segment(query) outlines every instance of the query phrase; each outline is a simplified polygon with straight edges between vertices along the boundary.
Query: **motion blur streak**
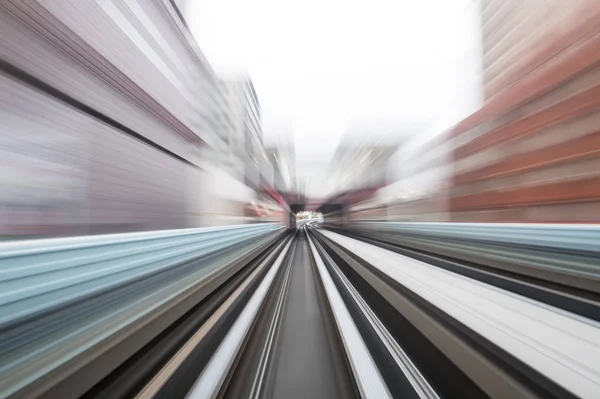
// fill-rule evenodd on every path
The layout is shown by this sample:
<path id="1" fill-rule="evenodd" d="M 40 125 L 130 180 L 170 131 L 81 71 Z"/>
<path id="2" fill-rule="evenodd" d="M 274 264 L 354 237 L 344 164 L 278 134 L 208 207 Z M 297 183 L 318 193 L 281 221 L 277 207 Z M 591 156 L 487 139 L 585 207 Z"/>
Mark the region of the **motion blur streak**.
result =
<path id="1" fill-rule="evenodd" d="M 600 219 L 600 136 L 598 130 L 600 118 L 600 7 L 597 1 L 507 1 L 481 0 L 483 83 L 484 102 L 479 109 L 446 131 L 437 131 L 429 140 L 419 135 L 407 139 L 391 158 L 396 168 L 389 169 L 396 177 L 362 203 L 350 208 L 351 217 L 359 219 L 478 222 L 570 222 L 597 223 Z"/>
<path id="2" fill-rule="evenodd" d="M 412 1 L 274 0 L 0 0 L 0 398 L 87 399 L 271 398 L 574 398 L 597 399 L 600 387 L 600 4 L 599 0 L 434 0 Z M 239 74 L 239 65 L 220 66 L 215 50 L 248 63 Z"/>
<path id="3" fill-rule="evenodd" d="M 460 111 L 444 111 L 446 121 L 465 118 L 449 129 L 434 121 L 411 130 L 368 128 L 349 125 L 332 159 L 324 162 L 316 157 L 309 174 L 301 158 L 298 170 L 293 141 L 283 130 L 276 144 L 264 144 L 260 102 L 250 77 L 218 78 L 196 44 L 176 5 L 168 1 L 80 1 L 77 6 L 58 1 L 33 1 L 5 1 L 2 5 L 1 69 L 2 103 L 0 234 L 3 238 L 77 235 L 272 221 L 289 222 L 290 208 L 314 210 L 326 202 L 339 205 L 349 219 L 487 222 L 597 222 L 600 214 L 599 170 L 600 74 L 599 6 L 595 0 L 538 2 L 484 0 L 470 3 L 464 11 L 464 21 L 480 21 L 480 30 L 474 29 L 457 66 L 464 75 L 464 86 L 456 93 Z M 326 188 L 316 197 L 311 188 Z"/>
<path id="4" fill-rule="evenodd" d="M 98 1 L 85 0 L 75 3 L 43 1 L 3 1 L 0 10 L 2 67 L 0 76 L 2 125 L 1 150 L 0 237 L 75 235 L 233 224 L 281 219 L 282 206 L 266 191 L 268 173 L 260 126 L 260 107 L 251 81 L 247 78 L 224 82 L 216 77 L 170 2 Z M 93 24 L 86 22 L 93 15 Z"/>

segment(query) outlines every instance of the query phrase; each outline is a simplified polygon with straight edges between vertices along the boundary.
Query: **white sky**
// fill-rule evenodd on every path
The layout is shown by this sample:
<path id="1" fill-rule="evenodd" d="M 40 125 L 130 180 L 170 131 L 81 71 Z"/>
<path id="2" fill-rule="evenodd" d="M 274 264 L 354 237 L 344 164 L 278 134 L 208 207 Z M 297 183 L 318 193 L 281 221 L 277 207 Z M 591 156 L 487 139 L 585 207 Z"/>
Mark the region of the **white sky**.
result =
<path id="1" fill-rule="evenodd" d="M 347 127 L 396 129 L 400 132 L 430 122 L 437 112 L 452 103 L 452 93 L 456 92 L 456 72 L 469 32 L 463 28 L 460 17 L 470 0 L 305 0 L 301 1 L 279 0 L 188 0 L 187 14 L 190 27 L 207 58 L 217 73 L 223 75 L 248 71 L 254 82 L 262 108 L 264 137 L 268 143 L 279 132 L 278 127 L 285 126 L 294 133 L 297 156 L 300 164 L 322 164 L 333 153 L 341 135 Z"/>

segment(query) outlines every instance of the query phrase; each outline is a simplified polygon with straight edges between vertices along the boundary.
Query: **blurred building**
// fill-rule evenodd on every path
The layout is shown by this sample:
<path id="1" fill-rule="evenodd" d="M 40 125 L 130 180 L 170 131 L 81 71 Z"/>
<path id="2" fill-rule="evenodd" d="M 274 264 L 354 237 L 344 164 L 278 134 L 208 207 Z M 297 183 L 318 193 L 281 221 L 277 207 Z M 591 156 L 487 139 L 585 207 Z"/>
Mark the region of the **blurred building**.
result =
<path id="1" fill-rule="evenodd" d="M 504 222 L 520 221 L 541 222 L 600 222 L 600 52 L 600 8 L 596 0 L 561 1 L 482 0 L 482 17 L 485 102 L 482 108 L 461 122 L 448 133 L 453 148 L 454 168 L 452 183 L 450 209 L 453 221 Z"/>
<path id="2" fill-rule="evenodd" d="M 296 154 L 294 138 L 288 123 L 270 123 L 271 133 L 269 143 L 265 148 L 273 168 L 272 180 L 269 180 L 273 188 L 284 195 L 291 193 L 298 193 L 298 179 Z"/>
<path id="3" fill-rule="evenodd" d="M 479 222 L 598 222 L 600 218 L 600 74 L 600 8 L 595 0 L 560 1 L 483 0 L 470 3 L 464 14 L 480 44 L 472 43 L 460 57 L 460 73 L 468 78 L 463 89 L 455 93 L 456 103 L 464 105 L 459 109 L 440 110 L 430 125 L 418 128 L 400 147 L 389 163 L 390 184 L 377 192 L 373 198 L 387 206 L 388 219 L 401 220 Z M 479 80 L 476 72 L 479 64 L 481 72 Z"/>
<path id="4" fill-rule="evenodd" d="M 246 184 L 252 187 L 260 187 L 268 176 L 272 174 L 272 166 L 264 147 L 260 111 L 260 104 L 251 79 L 246 77 L 237 79 L 220 80 L 225 103 L 224 113 L 227 119 L 232 122 L 232 127 L 228 132 L 229 152 L 242 161 L 244 179 Z"/>
<path id="5" fill-rule="evenodd" d="M 229 139 L 235 127 L 226 110 L 227 105 L 219 82 L 171 1 L 80 0 L 76 2 L 36 1 L 3 2 L 0 6 L 0 93 L 0 118 L 2 122 L 0 138 L 0 236 L 91 234 L 140 230 L 190 227 L 208 224 L 239 222 L 243 216 L 245 201 L 252 196 L 252 190 L 232 177 L 239 166 L 229 154 Z M 229 192 L 227 201 L 219 202 L 215 195 Z M 215 209 L 218 201 L 223 209 Z"/>
<path id="6" fill-rule="evenodd" d="M 374 131 L 363 131 L 363 141 L 358 143 L 352 138 L 356 133 L 349 134 L 348 129 L 343 136 L 330 163 L 327 184 L 331 186 L 333 195 L 318 201 L 315 208 L 309 200 L 307 210 L 318 209 L 327 215 L 327 222 L 331 224 L 345 224 L 352 220 L 379 219 L 385 218 L 387 214 L 387 203 L 379 201 L 375 194 L 382 188 L 386 187 L 389 183 L 387 166 L 392 156 L 397 150 L 399 145 L 394 134 L 388 136 L 394 138 L 391 142 L 383 133 Z"/>
<path id="7" fill-rule="evenodd" d="M 347 144 L 343 144 L 339 145 L 331 162 L 332 182 L 336 188 L 335 192 L 354 191 L 369 188 L 379 188 L 384 186 L 388 183 L 386 167 L 391 155 L 397 150 L 396 146 L 391 146 L 377 143 L 373 143 L 358 147 Z"/>
<path id="8" fill-rule="evenodd" d="M 277 191 L 281 193 L 286 193 L 291 191 L 293 178 L 295 175 L 293 168 L 294 153 L 276 146 L 269 147 L 266 147 L 265 150 L 269 156 L 269 159 L 272 166 L 272 174 L 267 177 L 267 183 Z"/>
<path id="9" fill-rule="evenodd" d="M 449 128 L 482 107 L 483 99 L 483 88 L 481 28 L 481 5 L 479 0 L 469 2 L 455 17 L 454 26 L 460 31 L 457 37 L 460 42 L 451 44 L 454 50 L 444 55 L 443 62 L 449 67 L 453 82 L 447 91 L 443 93 L 445 105 L 432 111 L 430 120 L 413 126 L 407 126 L 402 134 L 404 138 L 394 154 L 390 156 L 386 169 L 388 185 L 379 190 L 374 196 L 374 203 L 382 207 L 386 205 L 387 220 L 410 221 L 435 221 L 442 222 L 450 220 L 450 189 L 453 173 L 453 157 L 454 143 L 450 137 Z"/>
<path id="10" fill-rule="evenodd" d="M 449 203 L 448 192 L 452 171 L 452 150 L 446 134 L 436 123 L 431 126 L 418 129 L 412 137 L 408 138 L 390 158 L 387 167 L 389 185 L 379 190 L 375 196 L 375 204 L 385 204 L 387 208 L 386 213 L 386 219 L 401 221 L 449 221 Z"/>
<path id="11" fill-rule="evenodd" d="M 171 0 L 171 2 L 174 6 L 174 9 L 181 15 L 181 19 L 185 21 L 187 21 L 188 8 L 189 4 L 189 0 Z"/>

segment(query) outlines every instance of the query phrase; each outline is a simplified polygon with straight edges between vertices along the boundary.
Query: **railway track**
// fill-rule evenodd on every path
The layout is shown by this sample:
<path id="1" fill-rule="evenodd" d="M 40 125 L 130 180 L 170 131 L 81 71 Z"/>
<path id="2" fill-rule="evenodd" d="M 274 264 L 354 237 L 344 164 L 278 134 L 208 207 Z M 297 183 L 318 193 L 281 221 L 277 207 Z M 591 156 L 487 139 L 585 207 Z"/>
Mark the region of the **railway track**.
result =
<path id="1" fill-rule="evenodd" d="M 480 397 L 542 398 L 592 397 L 600 380 L 591 357 L 599 350 L 600 329 L 595 316 L 598 308 L 594 295 L 531 280 L 405 248 L 386 241 L 345 232 L 341 234 L 306 225 L 287 235 L 267 249 L 202 303 L 195 314 L 180 322 L 180 326 L 148 348 L 126 367 L 115 370 L 112 377 L 88 392 L 87 398 L 134 397 L 141 399 L 158 398 L 306 398 L 415 398 L 422 399 Z M 518 327 L 490 333 L 490 327 L 499 328 L 508 316 L 532 329 L 527 332 Z M 570 339 L 572 344 L 585 346 L 587 353 L 568 351 L 556 338 Z M 176 346 L 180 349 L 168 356 L 163 348 Z M 503 314 L 488 314 L 485 320 L 486 306 Z M 473 302 L 473 295 L 480 295 L 479 302 Z"/>
<path id="2" fill-rule="evenodd" d="M 110 371 L 82 393 L 70 393 L 62 380 L 36 397 L 53 398 L 58 391 L 64 397 L 107 398 L 353 398 L 405 398 L 426 399 L 449 398 L 593 398 L 600 389 L 600 329 L 597 298 L 593 292 L 536 279 L 403 246 L 401 241 L 387 235 L 364 235 L 346 231 L 333 231 L 311 224 L 265 239 L 229 272 L 206 287 L 203 298 L 122 362 L 114 360 Z M 94 374 L 97 362 L 81 368 L 80 375 Z"/>
<path id="3" fill-rule="evenodd" d="M 287 236 L 267 250 L 246 268 L 208 298 L 194 313 L 179 321 L 179 327 L 144 348 L 135 359 L 124 365 L 86 394 L 86 398 L 134 397 L 142 399 L 183 397 L 198 398 L 221 397 L 303 397 L 342 398 L 367 396 L 376 397 L 392 397 L 362 337 L 317 249 L 315 240 L 305 227 Z M 180 348 L 169 356 L 158 356 L 163 346 L 174 347 L 177 342 Z M 181 343 L 182 331 L 187 331 L 188 339 Z M 137 383 L 132 383 L 134 374 L 138 376 Z M 192 323 L 197 329 L 191 334 Z"/>

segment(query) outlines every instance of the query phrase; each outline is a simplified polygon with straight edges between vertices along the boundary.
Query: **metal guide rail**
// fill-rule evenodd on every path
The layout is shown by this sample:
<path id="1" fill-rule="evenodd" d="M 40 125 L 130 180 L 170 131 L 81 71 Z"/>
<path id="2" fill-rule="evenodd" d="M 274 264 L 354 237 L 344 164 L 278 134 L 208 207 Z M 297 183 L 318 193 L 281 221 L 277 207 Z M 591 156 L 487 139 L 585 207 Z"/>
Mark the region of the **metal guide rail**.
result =
<path id="1" fill-rule="evenodd" d="M 155 256 L 188 245 L 195 247 L 193 259 L 152 274 L 55 308 L 48 307 L 47 313 L 1 332 L 9 339 L 0 343 L 5 361 L 0 387 L 3 397 L 83 398 L 281 398 L 285 397 L 346 398 L 467 398 L 593 397 L 600 387 L 600 369 L 595 359 L 600 358 L 600 324 L 591 318 L 483 281 L 479 278 L 399 254 L 391 244 L 369 243 L 323 229 L 311 222 L 286 233 L 272 225 L 198 231 L 213 238 L 192 239 L 178 231 L 158 238 L 150 234 L 121 248 L 115 239 L 107 245 L 122 255 L 143 256 L 150 251 L 134 251 L 139 246 L 156 249 Z M 98 242 L 89 238 L 63 251 L 98 250 Z M 209 243 L 219 250 L 197 253 Z M 591 300 L 571 295 L 593 307 L 598 305 Z M 28 256 L 29 247 L 11 253 Z M 225 235 L 239 244 L 224 245 Z M 164 239 L 173 245 L 156 247 Z"/>
<path id="2" fill-rule="evenodd" d="M 459 238 L 471 240 L 508 243 L 550 248 L 561 248 L 569 250 L 577 250 L 595 252 L 600 252 L 599 242 L 600 238 L 600 226 L 596 225 L 568 224 L 536 224 L 514 223 L 474 223 L 404 222 L 359 222 L 359 226 L 369 229 L 427 236 L 432 236 L 455 239 Z"/>
<path id="3" fill-rule="evenodd" d="M 590 292 L 600 293 L 600 225 L 548 224 L 504 224 L 468 223 L 358 222 L 347 230 L 364 238 L 370 238 L 387 243 L 401 246 L 406 249 L 434 254 L 466 262 L 477 263 L 502 272 L 514 274 Z"/>
<path id="4" fill-rule="evenodd" d="M 376 398 L 397 397 L 436 398 L 440 396 L 399 344 L 394 333 L 390 332 L 361 289 L 356 288 L 341 269 L 340 260 L 334 260 L 324 248 L 322 238 L 315 235 L 310 226 L 303 226 L 266 254 L 264 258 L 248 269 L 245 275 L 187 340 L 139 389 L 134 396 L 140 399 L 152 398 L 281 397 L 308 397 L 341 398 L 355 397 Z M 106 388 L 88 393 L 87 397 L 124 397 Z"/>
<path id="5" fill-rule="evenodd" d="M 464 375 L 477 386 L 482 396 L 499 397 L 571 397 L 594 398 L 600 390 L 600 325 L 598 321 L 547 303 L 550 294 L 566 294 L 559 292 L 547 292 L 537 300 L 482 281 L 475 275 L 470 276 L 399 253 L 387 244 L 381 245 L 374 239 L 373 244 L 329 231 L 320 229 L 318 234 L 334 255 L 346 262 L 347 275 L 357 287 L 363 287 L 396 311 L 414 329 L 415 337 L 408 339 L 409 330 L 397 335 L 399 344 L 408 343 L 403 348 L 435 390 L 443 396 L 464 397 L 476 397 L 478 393 L 461 394 L 443 376 L 455 373 Z M 419 337 L 433 345 L 441 360 L 445 359 L 444 373 L 433 373 L 432 365 L 410 346 L 410 342 L 417 342 Z M 596 316 L 600 308 L 597 302 L 571 294 L 572 301 L 582 301 L 594 309 Z M 373 308 L 385 314 L 382 306 Z M 527 283 L 533 289 L 535 285 Z"/>
<path id="6" fill-rule="evenodd" d="M 265 261 L 260 263 L 228 298 L 167 363 L 153 377 L 138 393 L 137 398 L 185 397 L 194 398 L 239 397 L 287 397 L 291 389 L 297 397 L 391 397 L 384 381 L 315 246 L 303 226 L 270 253 Z"/>
<path id="7" fill-rule="evenodd" d="M 75 395 L 84 392 L 118 364 L 131 355 L 243 267 L 248 261 L 269 246 L 282 233 L 281 226 L 274 224 L 235 226 L 26 241 L 0 244 L 0 398 L 12 395 L 28 397 L 54 392 L 60 385 Z M 95 372 L 82 374 L 84 364 Z"/>

